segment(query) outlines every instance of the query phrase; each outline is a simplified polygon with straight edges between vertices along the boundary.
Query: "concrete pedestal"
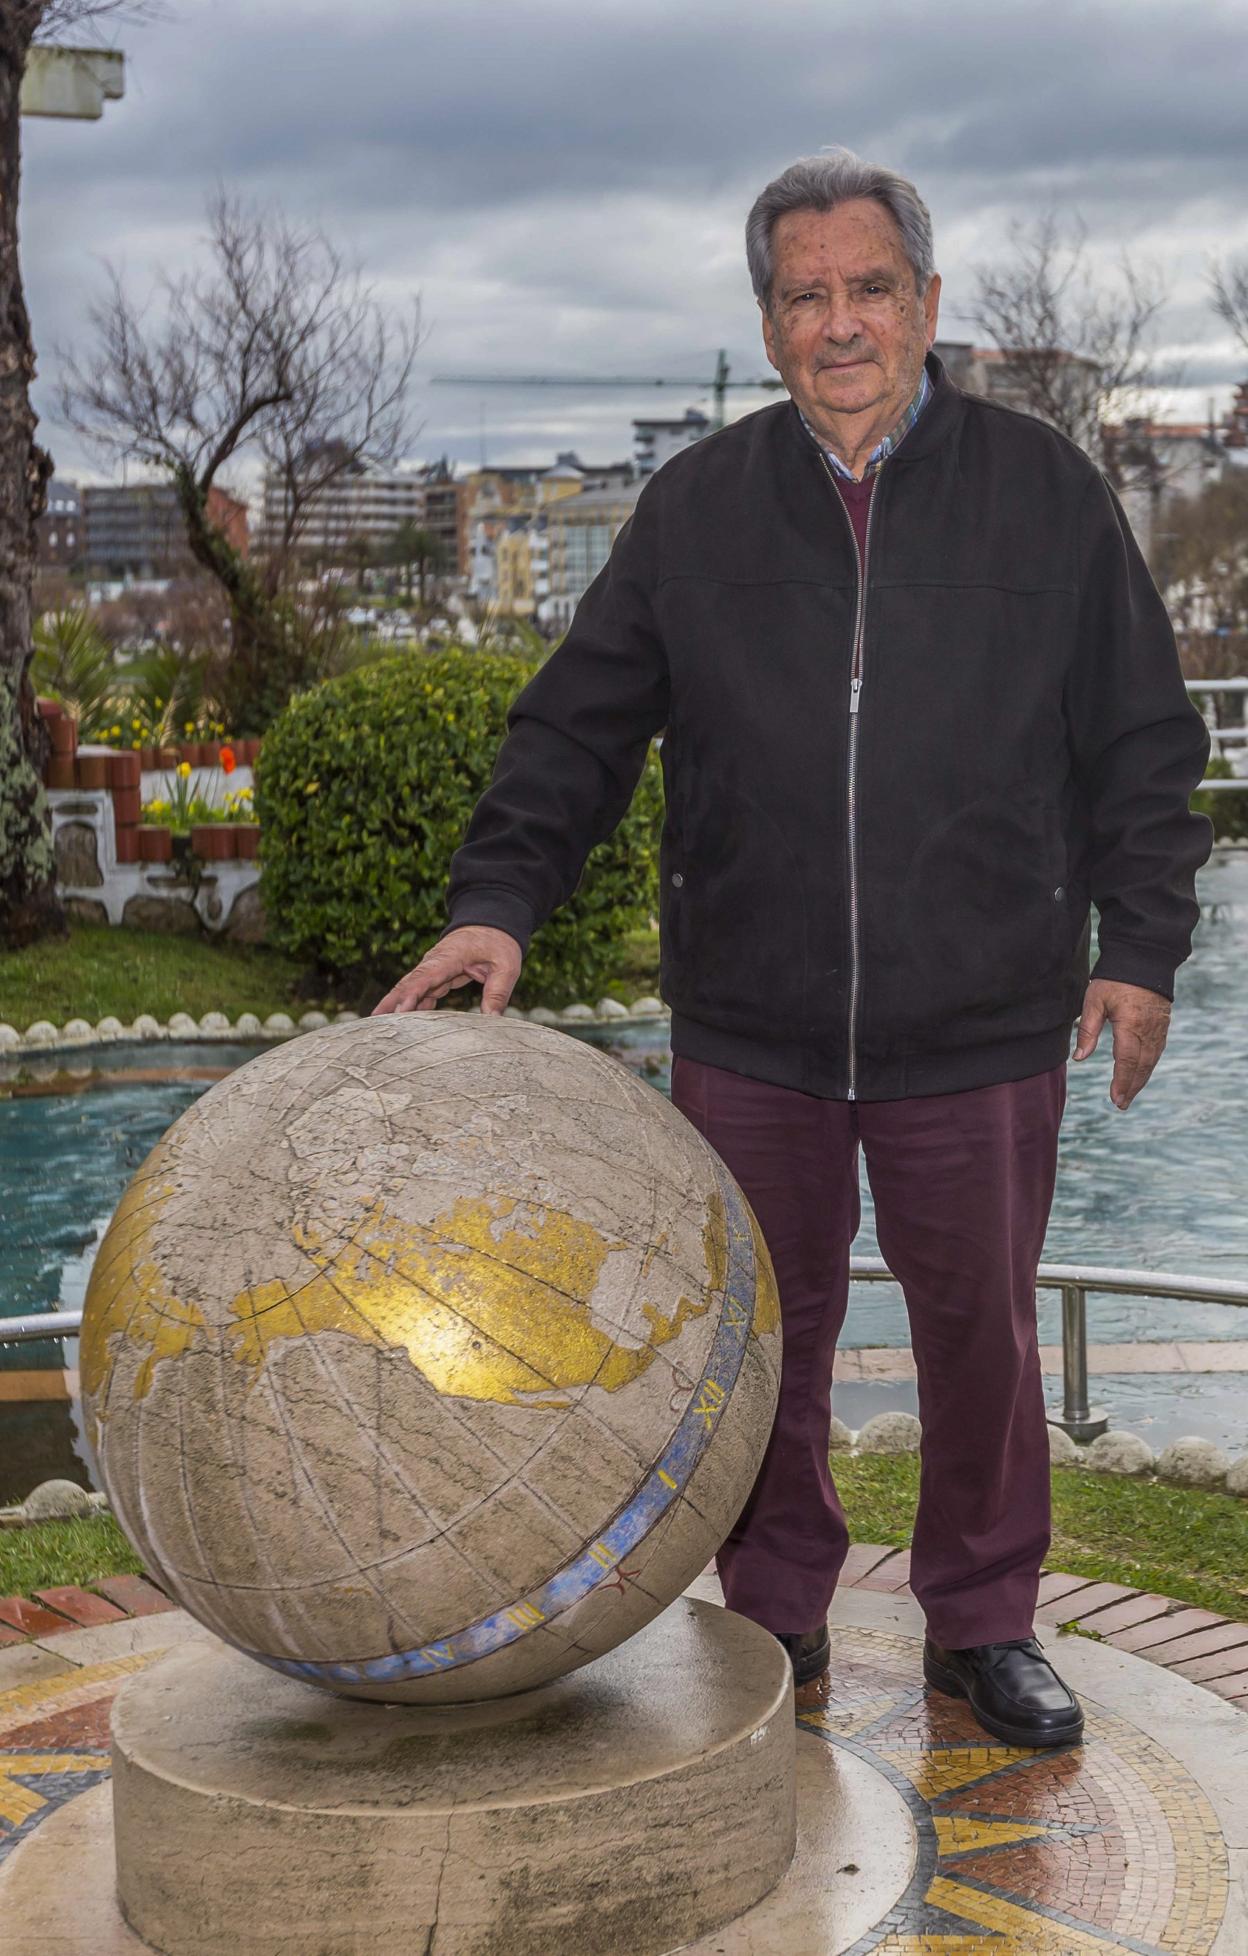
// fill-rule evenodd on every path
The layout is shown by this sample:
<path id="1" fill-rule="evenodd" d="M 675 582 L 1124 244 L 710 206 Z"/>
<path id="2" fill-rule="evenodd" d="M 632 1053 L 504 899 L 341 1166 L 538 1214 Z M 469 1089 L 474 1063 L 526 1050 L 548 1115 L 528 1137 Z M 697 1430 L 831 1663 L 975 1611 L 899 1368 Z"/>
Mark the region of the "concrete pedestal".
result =
<path id="1" fill-rule="evenodd" d="M 463 1956 L 658 1956 L 735 1918 L 770 1890 L 787 1868 L 795 1845 L 795 1742 L 789 1661 L 776 1641 L 747 1619 L 685 1597 L 615 1652 L 539 1690 L 469 1706 L 426 1708 L 348 1702 L 286 1679 L 218 1645 L 185 1645 L 124 1686 L 112 1711 L 118 1898 L 132 1928 L 168 1956 L 370 1956 L 389 1948 Z"/>

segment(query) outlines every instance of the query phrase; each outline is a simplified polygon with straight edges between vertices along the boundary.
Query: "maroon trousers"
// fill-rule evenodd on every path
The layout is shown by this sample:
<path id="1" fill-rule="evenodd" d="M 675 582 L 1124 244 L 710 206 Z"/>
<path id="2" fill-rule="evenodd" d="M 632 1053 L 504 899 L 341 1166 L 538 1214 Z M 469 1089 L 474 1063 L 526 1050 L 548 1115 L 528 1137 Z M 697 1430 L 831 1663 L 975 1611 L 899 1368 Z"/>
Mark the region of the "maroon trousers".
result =
<path id="1" fill-rule="evenodd" d="M 756 1215 L 775 1267 L 782 1310 L 782 1383 L 773 1431 L 754 1488 L 716 1560 L 726 1602 L 774 1632 L 803 1632 L 824 1621 L 848 1547 L 846 1522 L 828 1459 L 833 1357 L 847 1308 L 850 1247 L 860 1222 L 857 1149 L 864 1148 L 882 1254 L 904 1290 L 917 1373 L 922 1437 L 920 1493 L 910 1559 L 910 1584 L 936 1640 L 949 1649 L 1031 1635 L 1040 1569 L 1051 1540 L 1049 1449 L 1036 1328 L 1035 1280 L 1054 1188 L 1058 1131 L 1066 1097 L 1066 1066 L 1019 1081 L 933 1097 L 857 1103 L 821 1098 L 678 1056 L 673 1064 L 672 1101 L 709 1141 L 737 1180 Z"/>

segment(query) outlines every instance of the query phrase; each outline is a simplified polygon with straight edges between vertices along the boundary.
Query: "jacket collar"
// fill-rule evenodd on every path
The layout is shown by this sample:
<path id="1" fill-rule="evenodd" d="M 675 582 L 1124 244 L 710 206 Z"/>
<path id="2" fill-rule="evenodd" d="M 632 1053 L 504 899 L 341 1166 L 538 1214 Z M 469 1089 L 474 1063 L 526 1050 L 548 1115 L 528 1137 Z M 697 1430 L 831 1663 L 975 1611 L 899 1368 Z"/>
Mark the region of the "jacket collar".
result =
<path id="1" fill-rule="evenodd" d="M 944 364 L 930 349 L 925 359 L 925 367 L 932 386 L 932 394 L 922 412 L 887 462 L 888 469 L 919 460 L 934 451 L 960 424 L 965 408 L 963 392 L 952 381 Z M 818 456 L 818 443 L 811 440 L 796 402 L 790 397 L 785 404 L 786 419 L 793 436 L 813 459 Z"/>

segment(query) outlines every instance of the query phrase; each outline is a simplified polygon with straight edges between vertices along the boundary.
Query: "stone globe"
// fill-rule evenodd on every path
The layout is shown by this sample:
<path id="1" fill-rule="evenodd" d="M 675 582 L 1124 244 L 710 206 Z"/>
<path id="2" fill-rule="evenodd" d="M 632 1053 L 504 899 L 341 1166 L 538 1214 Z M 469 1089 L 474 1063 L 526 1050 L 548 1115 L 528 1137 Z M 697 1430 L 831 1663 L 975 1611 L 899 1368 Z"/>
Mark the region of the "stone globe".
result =
<path id="1" fill-rule="evenodd" d="M 590 1661 L 643 1627 L 701 1571 L 745 1504 L 770 1434 L 780 1374 L 780 1319 L 773 1272 L 755 1217 L 717 1154 L 671 1103 L 612 1056 L 547 1025 L 454 1009 L 345 1020 L 270 1049 L 211 1086 L 168 1130 L 132 1177 L 100 1246 L 86 1299 L 80 1356 L 87 1427 L 114 1512 L 150 1571 L 204 1626 L 265 1665 L 347 1696 L 406 1702 L 470 1702 L 537 1686 Z"/>

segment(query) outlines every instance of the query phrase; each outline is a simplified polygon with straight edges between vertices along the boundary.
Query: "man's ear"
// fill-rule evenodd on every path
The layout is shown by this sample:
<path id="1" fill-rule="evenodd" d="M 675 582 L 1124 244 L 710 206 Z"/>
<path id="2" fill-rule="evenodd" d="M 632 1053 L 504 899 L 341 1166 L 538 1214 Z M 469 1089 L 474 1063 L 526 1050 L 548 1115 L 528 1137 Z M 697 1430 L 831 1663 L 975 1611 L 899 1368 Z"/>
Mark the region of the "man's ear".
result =
<path id="1" fill-rule="evenodd" d="M 941 275 L 933 273 L 923 300 L 925 314 L 928 344 L 929 348 L 935 340 L 941 287 Z"/>

